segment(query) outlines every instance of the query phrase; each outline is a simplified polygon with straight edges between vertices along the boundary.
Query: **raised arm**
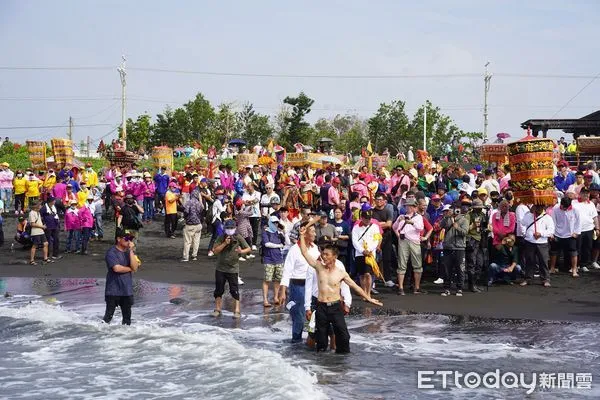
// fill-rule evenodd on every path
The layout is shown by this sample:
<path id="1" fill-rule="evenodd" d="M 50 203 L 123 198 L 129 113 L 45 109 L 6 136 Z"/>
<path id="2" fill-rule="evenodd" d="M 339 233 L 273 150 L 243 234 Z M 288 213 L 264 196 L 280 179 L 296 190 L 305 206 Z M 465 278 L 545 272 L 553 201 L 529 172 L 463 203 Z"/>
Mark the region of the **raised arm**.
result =
<path id="1" fill-rule="evenodd" d="M 313 268 L 317 269 L 321 266 L 319 262 L 312 257 L 308 252 L 308 248 L 306 246 L 305 236 L 307 228 L 306 226 L 300 228 L 300 232 L 299 245 L 302 255 L 306 260 L 309 265 Z"/>
<path id="2" fill-rule="evenodd" d="M 345 283 L 362 297 L 366 299 L 367 301 L 371 303 L 379 306 L 383 306 L 382 302 L 376 299 L 374 299 L 367 295 L 362 288 L 355 283 L 349 276 L 347 273 L 346 273 L 343 279 Z"/>

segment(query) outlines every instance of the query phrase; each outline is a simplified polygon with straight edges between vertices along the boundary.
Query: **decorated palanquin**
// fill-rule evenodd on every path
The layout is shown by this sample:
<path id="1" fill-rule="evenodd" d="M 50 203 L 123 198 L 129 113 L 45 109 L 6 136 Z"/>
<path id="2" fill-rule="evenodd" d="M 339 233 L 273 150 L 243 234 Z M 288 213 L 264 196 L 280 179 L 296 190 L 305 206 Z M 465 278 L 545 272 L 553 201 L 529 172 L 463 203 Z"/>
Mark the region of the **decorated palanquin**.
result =
<path id="1" fill-rule="evenodd" d="M 507 149 L 506 144 L 485 144 L 480 147 L 481 159 L 482 160 L 488 163 L 495 163 L 498 165 L 504 164 L 508 162 Z"/>
<path id="2" fill-rule="evenodd" d="M 556 204 L 556 197 L 553 179 L 554 174 L 553 165 L 553 154 L 554 144 L 551 139 L 535 139 L 528 135 L 527 137 L 519 141 L 507 145 L 507 149 L 511 168 L 511 185 L 513 189 L 515 199 L 519 199 L 523 204 L 535 204 L 548 206 Z"/>

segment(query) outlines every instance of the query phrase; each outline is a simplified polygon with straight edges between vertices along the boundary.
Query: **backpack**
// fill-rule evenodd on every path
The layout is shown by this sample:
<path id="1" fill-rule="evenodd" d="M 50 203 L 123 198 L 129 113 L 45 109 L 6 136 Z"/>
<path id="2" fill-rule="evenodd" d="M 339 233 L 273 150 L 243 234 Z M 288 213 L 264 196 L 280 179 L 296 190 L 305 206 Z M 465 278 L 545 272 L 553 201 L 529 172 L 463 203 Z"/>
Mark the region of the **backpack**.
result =
<path id="1" fill-rule="evenodd" d="M 125 205 L 121 210 L 123 218 L 122 219 L 122 224 L 123 228 L 128 229 L 138 230 L 144 227 L 143 225 L 137 216 L 135 212 L 131 206 Z"/>

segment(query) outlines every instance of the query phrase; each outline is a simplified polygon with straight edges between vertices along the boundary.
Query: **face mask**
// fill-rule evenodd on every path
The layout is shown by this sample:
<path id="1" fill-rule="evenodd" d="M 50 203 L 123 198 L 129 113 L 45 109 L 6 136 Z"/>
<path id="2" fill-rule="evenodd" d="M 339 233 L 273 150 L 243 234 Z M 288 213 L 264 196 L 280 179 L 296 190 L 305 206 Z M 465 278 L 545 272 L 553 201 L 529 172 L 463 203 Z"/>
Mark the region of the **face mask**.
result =
<path id="1" fill-rule="evenodd" d="M 92 172 L 92 168 L 87 168 L 87 170 L 86 168 L 87 172 Z"/>
<path id="2" fill-rule="evenodd" d="M 70 206 L 70 208 L 71 210 L 75 210 L 76 207 L 73 205 L 74 206 Z"/>
<path id="3" fill-rule="evenodd" d="M 24 176 L 21 174 L 17 174 L 17 178 L 18 176 L 20 178 Z"/>
<path id="4" fill-rule="evenodd" d="M 236 231 L 236 229 L 226 229 L 225 232 L 226 235 L 231 236 L 235 235 Z"/>
<path id="5" fill-rule="evenodd" d="M 269 231 L 273 233 L 277 232 L 277 227 L 275 223 L 271 221 L 268 221 L 268 227 Z"/>
<path id="6" fill-rule="evenodd" d="M 224 200 L 224 196 L 220 195 L 218 197 L 217 195 L 217 199 L 220 201 L 223 201 Z"/>

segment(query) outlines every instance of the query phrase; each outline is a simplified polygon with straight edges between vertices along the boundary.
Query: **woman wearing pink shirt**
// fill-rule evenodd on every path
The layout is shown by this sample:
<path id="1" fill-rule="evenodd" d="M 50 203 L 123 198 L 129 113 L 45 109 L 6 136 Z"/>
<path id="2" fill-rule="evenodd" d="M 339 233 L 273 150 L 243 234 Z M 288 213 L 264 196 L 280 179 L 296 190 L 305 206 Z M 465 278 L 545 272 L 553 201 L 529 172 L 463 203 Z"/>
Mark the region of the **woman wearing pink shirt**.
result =
<path id="1" fill-rule="evenodd" d="M 86 200 L 86 204 L 78 210 L 79 221 L 81 229 L 81 255 L 87 255 L 87 248 L 94 223 L 94 218 L 91 209 L 93 206 L 93 195 L 90 195 Z"/>
<path id="2" fill-rule="evenodd" d="M 81 241 L 81 224 L 79 216 L 79 212 L 77 208 L 77 200 L 71 200 L 67 209 L 65 213 L 64 221 L 65 231 L 68 233 L 65 252 L 66 254 L 78 251 L 80 247 Z"/>

